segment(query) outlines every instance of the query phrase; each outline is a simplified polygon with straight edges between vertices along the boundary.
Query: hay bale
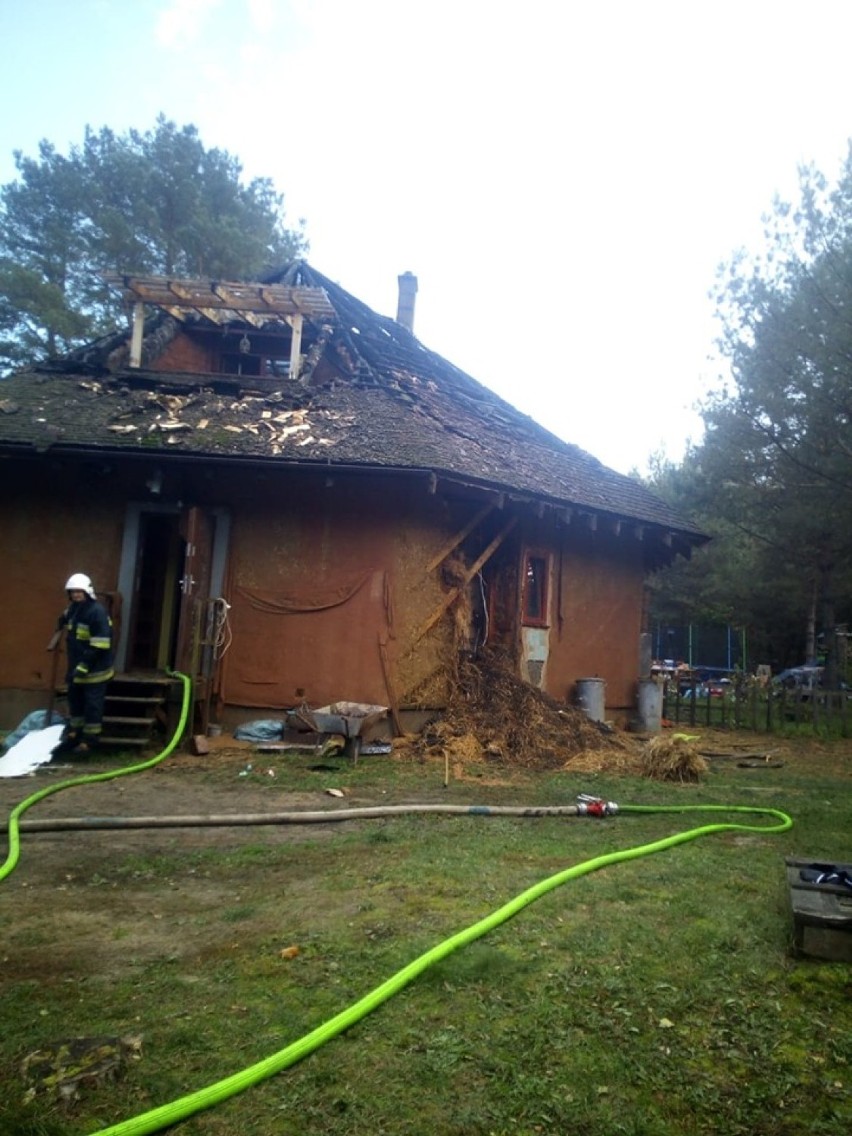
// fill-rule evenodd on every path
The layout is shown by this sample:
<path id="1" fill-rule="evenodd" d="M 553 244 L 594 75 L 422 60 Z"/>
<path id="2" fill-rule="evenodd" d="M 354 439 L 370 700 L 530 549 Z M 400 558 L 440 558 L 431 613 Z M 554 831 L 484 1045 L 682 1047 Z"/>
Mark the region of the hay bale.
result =
<path id="1" fill-rule="evenodd" d="M 693 742 L 682 737 L 672 736 L 661 736 L 650 739 L 643 748 L 641 755 L 641 772 L 643 776 L 660 781 L 696 782 L 708 771 L 709 765 L 698 752 Z"/>

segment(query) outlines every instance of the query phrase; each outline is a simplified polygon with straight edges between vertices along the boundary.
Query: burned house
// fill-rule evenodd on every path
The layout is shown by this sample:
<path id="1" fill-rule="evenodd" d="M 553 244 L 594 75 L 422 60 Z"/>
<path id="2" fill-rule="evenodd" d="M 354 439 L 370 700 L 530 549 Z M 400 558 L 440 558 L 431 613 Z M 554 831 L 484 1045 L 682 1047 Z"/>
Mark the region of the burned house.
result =
<path id="1" fill-rule="evenodd" d="M 6 549 L 0 568 L 8 608 L 0 673 L 0 711 L 6 727 L 43 702 L 51 680 L 47 642 L 64 599 L 62 583 L 73 570 L 89 573 L 113 610 L 119 681 L 181 670 L 194 678 L 195 715 L 229 722 L 300 704 L 319 706 L 340 699 L 387 706 L 398 731 L 446 704 L 455 658 L 488 645 L 501 648 L 520 678 L 560 700 L 570 700 L 578 679 L 597 675 L 606 682 L 607 715 L 629 717 L 640 677 L 644 587 L 648 574 L 704 541 L 702 534 L 648 490 L 555 436 L 418 341 L 410 328 L 414 277 L 402 276 L 398 319 L 382 317 L 306 263 L 297 262 L 252 285 L 143 276 L 115 278 L 132 314 L 132 328 L 6 380 L 0 386 L 0 451 L 3 461 L 2 515 Z"/>

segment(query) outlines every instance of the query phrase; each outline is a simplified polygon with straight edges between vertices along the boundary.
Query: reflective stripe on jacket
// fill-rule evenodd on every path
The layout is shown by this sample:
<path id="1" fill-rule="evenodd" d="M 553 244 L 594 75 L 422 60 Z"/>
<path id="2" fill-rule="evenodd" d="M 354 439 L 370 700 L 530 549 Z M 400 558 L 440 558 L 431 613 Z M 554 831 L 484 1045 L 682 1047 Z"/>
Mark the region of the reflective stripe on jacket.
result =
<path id="1" fill-rule="evenodd" d="M 68 683 L 91 684 L 106 682 L 114 675 L 112 664 L 112 627 L 110 618 L 105 608 L 98 601 L 88 598 L 81 602 L 69 604 L 59 623 L 67 629 Z"/>

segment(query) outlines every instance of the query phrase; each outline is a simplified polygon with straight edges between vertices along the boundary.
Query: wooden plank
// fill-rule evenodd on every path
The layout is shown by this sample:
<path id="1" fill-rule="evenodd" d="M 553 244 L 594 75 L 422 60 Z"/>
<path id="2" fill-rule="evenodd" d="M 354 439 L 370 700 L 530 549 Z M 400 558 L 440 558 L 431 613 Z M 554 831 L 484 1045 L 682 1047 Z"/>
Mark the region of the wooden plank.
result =
<path id="1" fill-rule="evenodd" d="M 452 589 L 444 598 L 441 603 L 422 625 L 415 632 L 412 642 L 412 647 L 433 627 L 460 595 L 462 590 L 500 546 L 505 538 L 517 523 L 517 517 L 512 517 L 497 536 L 492 541 L 465 574 L 461 585 Z"/>
<path id="2" fill-rule="evenodd" d="M 161 303 L 157 305 L 168 314 L 180 322 L 185 322 L 188 314 L 190 314 L 187 309 L 169 306 L 164 303 Z"/>
<path id="3" fill-rule="evenodd" d="M 289 377 L 294 380 L 298 379 L 299 375 L 301 359 L 301 345 L 303 325 L 303 318 L 301 314 L 285 317 L 292 329 Z"/>
<path id="4" fill-rule="evenodd" d="M 378 643 L 378 649 L 389 702 L 390 713 L 395 736 L 400 736 L 404 734 L 399 714 L 399 701 L 390 663 L 385 645 L 379 636 Z"/>
<path id="5" fill-rule="evenodd" d="M 134 305 L 133 312 L 133 322 L 130 348 L 129 365 L 133 368 L 140 368 L 141 366 L 144 331 L 144 307 L 142 303 L 137 301 Z"/>
<path id="6" fill-rule="evenodd" d="M 123 288 L 133 298 L 170 310 L 174 308 L 225 309 L 241 312 L 269 313 L 332 317 L 336 313 L 323 288 L 311 287 L 294 288 L 282 285 L 245 284 L 232 282 L 175 279 L 170 277 L 144 276 L 119 276 L 107 274 L 105 278 L 111 286 Z"/>
<path id="7" fill-rule="evenodd" d="M 426 566 L 427 575 L 443 562 L 446 558 L 495 507 L 495 503 L 487 503 L 474 517 L 445 544 Z"/>

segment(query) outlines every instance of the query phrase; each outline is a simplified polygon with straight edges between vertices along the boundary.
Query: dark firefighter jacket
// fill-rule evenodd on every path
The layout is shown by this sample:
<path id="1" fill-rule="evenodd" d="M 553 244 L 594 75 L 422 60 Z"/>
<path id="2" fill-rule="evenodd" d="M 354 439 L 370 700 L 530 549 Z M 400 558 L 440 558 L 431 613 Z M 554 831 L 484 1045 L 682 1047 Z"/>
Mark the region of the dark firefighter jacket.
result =
<path id="1" fill-rule="evenodd" d="M 113 677 L 112 658 L 112 632 L 111 621 L 105 608 L 96 600 L 88 598 L 82 602 L 70 604 L 59 620 L 59 627 L 67 629 L 68 684 L 90 684 L 106 682 Z"/>

